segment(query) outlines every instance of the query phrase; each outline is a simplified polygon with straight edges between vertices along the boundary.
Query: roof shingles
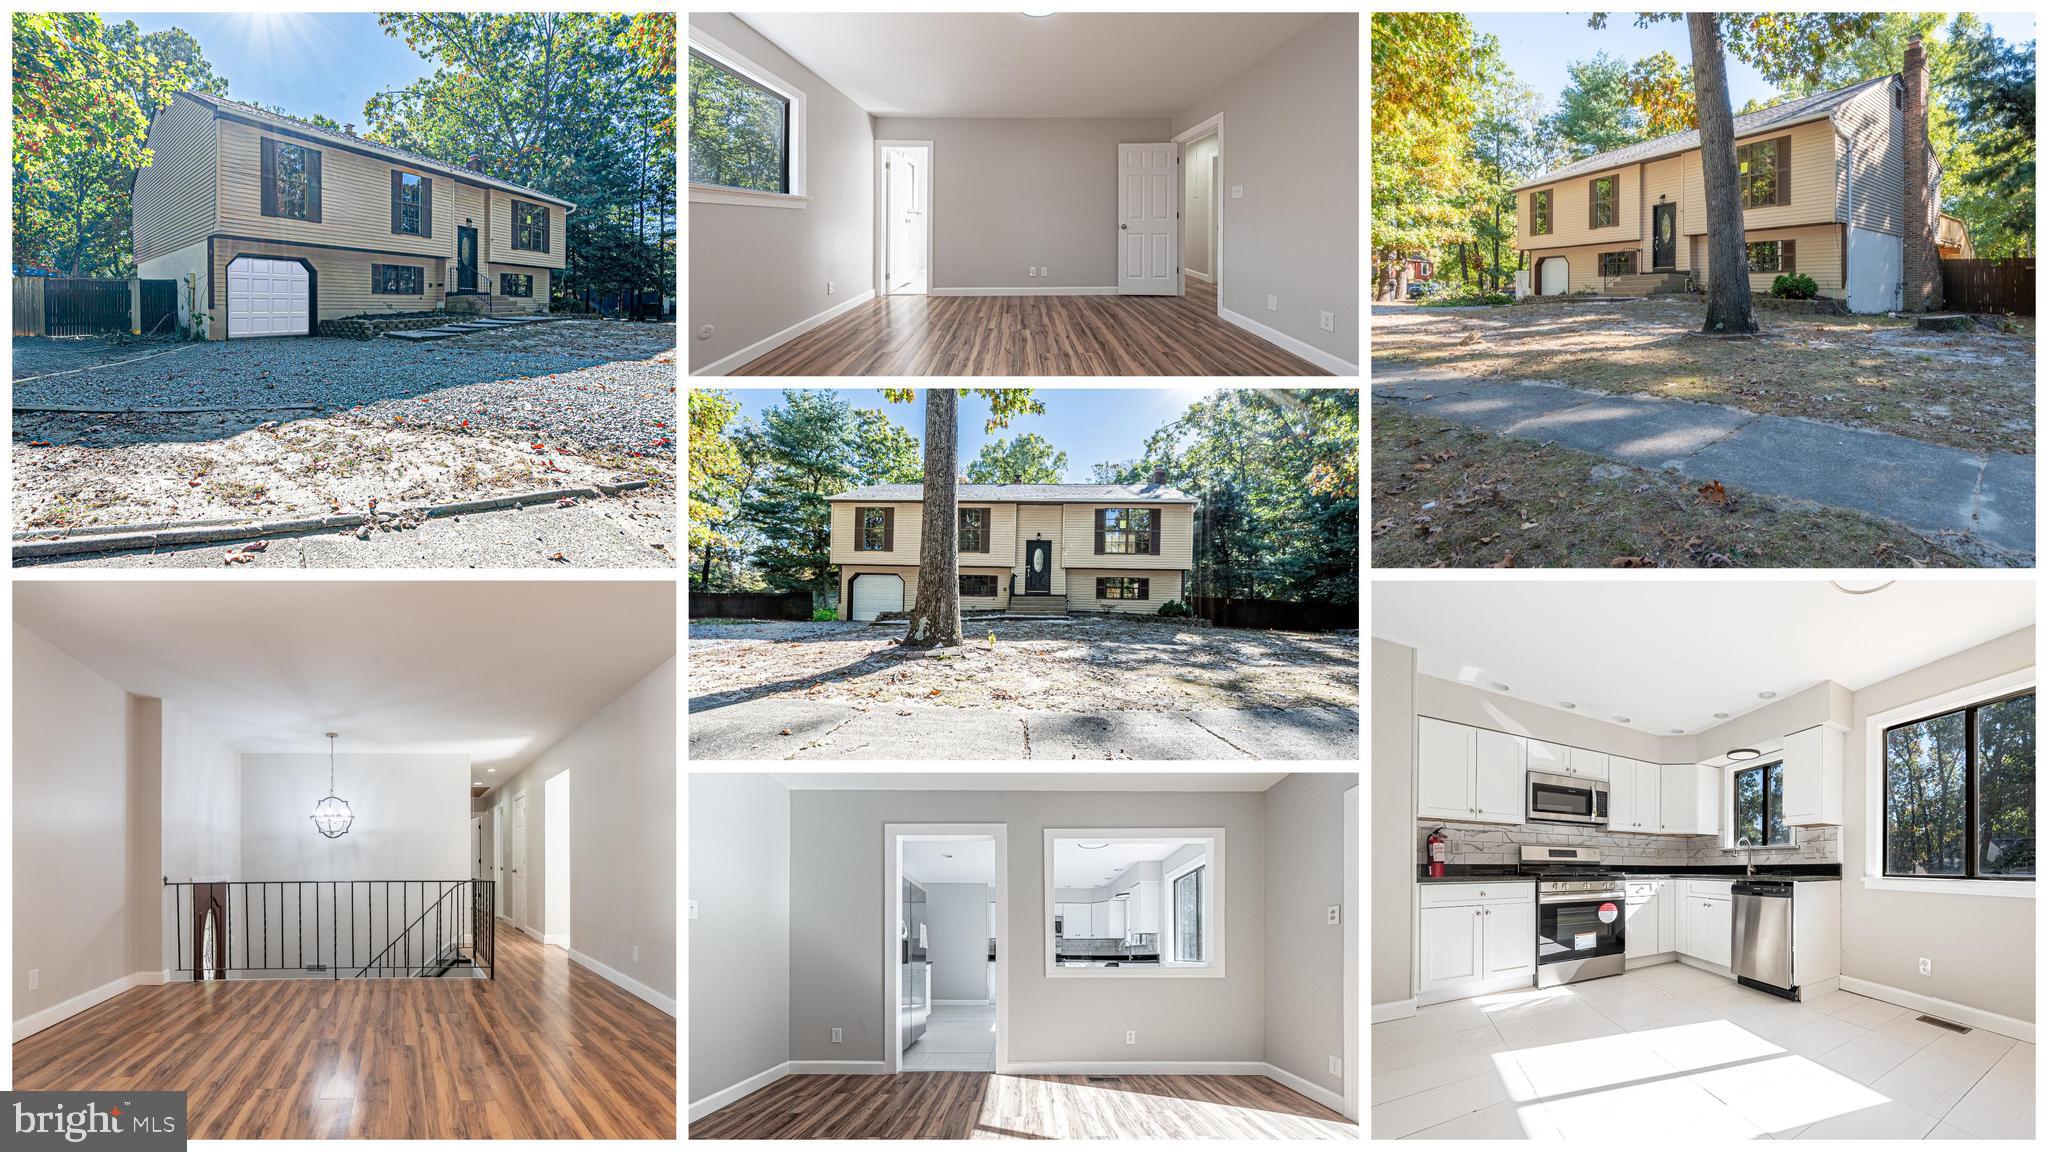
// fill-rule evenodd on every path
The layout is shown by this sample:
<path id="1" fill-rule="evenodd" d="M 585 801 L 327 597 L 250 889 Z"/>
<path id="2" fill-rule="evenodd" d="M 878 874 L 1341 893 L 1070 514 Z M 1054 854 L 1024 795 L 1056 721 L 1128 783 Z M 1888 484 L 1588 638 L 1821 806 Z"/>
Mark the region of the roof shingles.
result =
<path id="1" fill-rule="evenodd" d="M 956 501 L 1023 502 L 1094 502 L 1123 500 L 1152 503 L 1198 503 L 1194 497 L 1166 485 L 1040 484 L 959 484 L 956 489 Z M 863 486 L 828 497 L 832 501 L 869 500 L 887 502 L 916 502 L 922 500 L 922 486 L 918 484 L 883 484 Z"/>

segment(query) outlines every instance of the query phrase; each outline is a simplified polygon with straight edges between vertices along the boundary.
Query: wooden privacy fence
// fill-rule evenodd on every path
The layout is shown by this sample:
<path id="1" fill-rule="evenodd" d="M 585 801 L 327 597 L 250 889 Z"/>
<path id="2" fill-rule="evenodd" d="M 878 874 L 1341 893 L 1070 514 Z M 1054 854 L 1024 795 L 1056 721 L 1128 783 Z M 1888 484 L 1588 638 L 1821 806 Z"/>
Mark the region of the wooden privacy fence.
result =
<path id="1" fill-rule="evenodd" d="M 2010 258 L 2002 260 L 1973 260 L 1945 259 L 1940 261 L 1945 309 L 1961 312 L 2035 314 L 2035 262 L 2033 258 Z"/>
<path id="2" fill-rule="evenodd" d="M 689 617 L 693 619 L 710 617 L 718 618 L 789 620 L 809 621 L 812 617 L 813 593 L 806 591 L 754 593 L 731 592 L 725 593 L 711 593 L 692 590 L 689 594 Z"/>
<path id="3" fill-rule="evenodd" d="M 167 279 L 142 280 L 47 277 L 13 277 L 13 336 L 84 336 L 135 331 L 148 335 L 167 335 L 176 328 L 178 281 Z"/>
<path id="4" fill-rule="evenodd" d="M 1318 602 L 1296 602 L 1262 599 L 1226 599 L 1217 597 L 1191 597 L 1187 603 L 1196 615 L 1224 627 L 1311 631 L 1327 631 L 1359 627 L 1361 619 L 1359 606 Z"/>

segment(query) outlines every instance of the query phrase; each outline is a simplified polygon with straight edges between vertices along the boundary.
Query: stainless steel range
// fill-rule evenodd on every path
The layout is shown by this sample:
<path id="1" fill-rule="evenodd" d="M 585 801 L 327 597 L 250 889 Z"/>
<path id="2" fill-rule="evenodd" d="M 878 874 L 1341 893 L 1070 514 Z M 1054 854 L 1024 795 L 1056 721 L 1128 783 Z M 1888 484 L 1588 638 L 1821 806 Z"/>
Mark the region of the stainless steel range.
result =
<path id="1" fill-rule="evenodd" d="M 1544 987 L 1622 974 L 1625 965 L 1626 891 L 1623 874 L 1602 868 L 1598 849 L 1524 845 L 1520 854 L 1520 873 L 1536 879 L 1537 987 Z"/>

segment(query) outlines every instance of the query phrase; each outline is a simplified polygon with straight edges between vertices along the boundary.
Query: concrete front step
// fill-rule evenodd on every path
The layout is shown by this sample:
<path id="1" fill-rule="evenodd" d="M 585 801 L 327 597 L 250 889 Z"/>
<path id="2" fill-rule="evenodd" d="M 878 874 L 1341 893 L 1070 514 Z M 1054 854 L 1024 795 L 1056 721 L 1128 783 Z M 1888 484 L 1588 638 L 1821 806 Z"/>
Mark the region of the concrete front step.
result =
<path id="1" fill-rule="evenodd" d="M 1630 274 L 1616 278 L 1608 283 L 1606 290 L 1612 295 L 1633 296 L 1685 292 L 1686 277 L 1683 273 L 1667 272 Z"/>

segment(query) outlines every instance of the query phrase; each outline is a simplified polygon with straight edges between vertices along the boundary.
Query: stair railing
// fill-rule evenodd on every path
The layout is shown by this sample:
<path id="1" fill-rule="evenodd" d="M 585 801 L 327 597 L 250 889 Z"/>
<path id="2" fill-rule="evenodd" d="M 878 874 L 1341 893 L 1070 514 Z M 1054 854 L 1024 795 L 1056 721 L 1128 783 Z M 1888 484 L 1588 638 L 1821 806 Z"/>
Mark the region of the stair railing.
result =
<path id="1" fill-rule="evenodd" d="M 165 943 L 173 949 L 168 969 L 196 980 L 229 979 L 231 974 L 330 979 L 441 975 L 460 964 L 495 979 L 495 882 L 487 880 L 239 881 L 173 881 L 162 880 L 170 903 Z"/>

